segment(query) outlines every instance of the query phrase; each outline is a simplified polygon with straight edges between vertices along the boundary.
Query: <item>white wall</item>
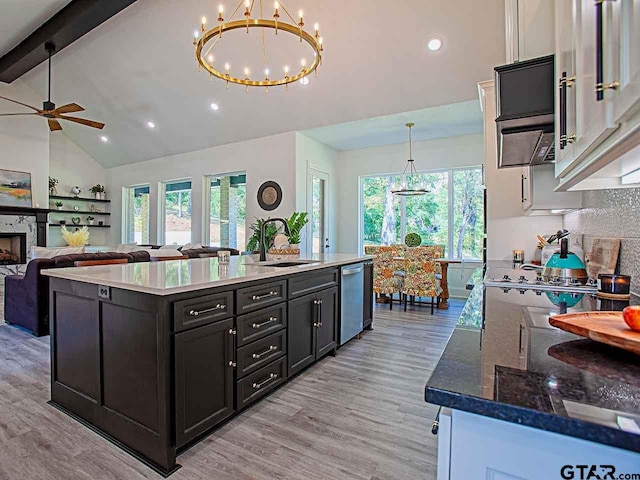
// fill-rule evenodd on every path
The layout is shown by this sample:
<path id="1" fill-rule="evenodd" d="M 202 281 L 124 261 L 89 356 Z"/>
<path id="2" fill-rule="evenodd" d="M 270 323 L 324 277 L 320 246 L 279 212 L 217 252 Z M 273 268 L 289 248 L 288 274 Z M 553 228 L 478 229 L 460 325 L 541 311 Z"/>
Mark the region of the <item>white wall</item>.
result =
<path id="1" fill-rule="evenodd" d="M 79 186 L 82 190 L 81 197 L 91 197 L 90 188 L 97 184 L 106 185 L 108 178 L 107 171 L 88 154 L 76 144 L 63 131 L 51 132 L 49 146 L 49 175 L 60 180 L 57 189 L 59 195 L 71 195 L 70 190 L 72 186 Z M 90 237 L 89 241 L 91 245 L 105 245 L 110 243 L 109 229 L 99 228 L 90 228 Z M 58 227 L 50 227 L 48 244 L 54 246 L 65 245 Z M 64 218 L 70 223 L 71 214 L 58 214 L 53 211 L 50 215 L 50 221 L 55 224 L 57 220 Z M 63 208 L 72 208 L 76 203 L 83 210 L 89 209 L 91 203 L 69 201 Z M 104 211 L 108 211 L 108 204 L 96 203 L 96 207 Z M 109 217 L 96 216 L 96 222 L 103 219 L 106 224 L 110 223 Z M 82 223 L 86 223 L 86 214 L 80 214 Z M 108 192 L 109 199 L 112 192 Z M 55 208 L 52 203 L 50 208 Z"/>
<path id="2" fill-rule="evenodd" d="M 247 229 L 255 217 L 265 217 L 288 216 L 296 209 L 296 191 L 295 132 L 287 133 L 236 143 L 120 166 L 108 170 L 110 178 L 109 185 L 112 201 L 112 216 L 111 243 L 120 243 L 122 238 L 122 187 L 143 184 L 150 184 L 151 207 L 150 218 L 150 243 L 161 243 L 158 230 L 159 199 L 158 195 L 159 183 L 170 180 L 192 179 L 192 242 L 202 242 L 205 227 L 203 210 L 204 204 L 204 175 L 246 171 L 247 179 L 247 205 L 246 209 Z M 266 180 L 273 180 L 280 184 L 283 192 L 283 200 L 278 208 L 270 212 L 263 211 L 257 203 L 257 189 Z"/>
<path id="3" fill-rule="evenodd" d="M 401 173 L 406 165 L 408 157 L 408 143 L 394 145 L 338 152 L 337 162 L 338 166 L 338 201 L 339 208 L 337 219 L 339 225 L 337 251 L 344 252 L 357 252 L 361 218 L 359 211 L 359 176 L 395 173 Z M 470 166 L 478 166 L 483 164 L 483 136 L 477 134 L 413 143 L 413 155 L 417 168 L 421 171 L 425 171 Z"/>
<path id="4" fill-rule="evenodd" d="M 525 216 L 521 201 L 521 176 L 523 172 L 523 168 L 515 168 L 497 169 L 497 142 L 495 121 L 495 94 L 493 81 L 481 83 L 483 94 L 482 99 L 485 122 L 484 133 L 486 140 L 484 147 L 485 163 L 485 182 L 487 190 L 487 260 L 512 260 L 512 249 L 524 249 L 527 262 L 532 258 L 538 243 L 536 235 L 553 233 L 562 227 L 562 216 Z"/>
<path id="5" fill-rule="evenodd" d="M 0 169 L 17 170 L 31 173 L 32 191 L 32 200 L 33 206 L 48 207 L 49 143 L 49 130 L 45 119 L 34 116 L 25 116 L 0 117 Z M 0 95 L 40 108 L 43 100 L 19 79 L 11 84 L 0 83 Z M 0 113 L 10 113 L 31 112 L 25 107 L 0 99 Z"/>
<path id="6" fill-rule="evenodd" d="M 337 201 L 338 197 L 337 193 L 339 188 L 337 170 L 337 152 L 333 149 L 322 143 L 308 137 L 300 133 L 296 133 L 296 211 L 307 211 L 311 216 L 312 206 L 308 199 L 310 175 L 309 169 L 313 169 L 327 174 L 329 178 L 329 209 L 328 213 L 330 253 L 343 252 L 337 247 L 338 225 L 337 220 L 338 205 Z M 303 234 L 301 249 L 303 254 L 307 252 L 305 241 L 311 234 L 309 223 Z"/>

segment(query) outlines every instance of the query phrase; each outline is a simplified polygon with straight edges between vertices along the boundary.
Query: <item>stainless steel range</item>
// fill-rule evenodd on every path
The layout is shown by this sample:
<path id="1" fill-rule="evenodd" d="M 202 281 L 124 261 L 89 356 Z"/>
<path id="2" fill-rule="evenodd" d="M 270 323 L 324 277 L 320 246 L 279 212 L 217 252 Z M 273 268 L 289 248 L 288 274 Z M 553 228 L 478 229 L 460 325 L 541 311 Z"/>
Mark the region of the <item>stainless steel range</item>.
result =
<path id="1" fill-rule="evenodd" d="M 507 291 L 515 289 L 523 293 L 529 290 L 534 290 L 539 296 L 544 292 L 572 293 L 581 294 L 594 294 L 598 291 L 596 282 L 590 280 L 585 284 L 580 283 L 576 278 L 565 282 L 561 278 L 556 278 L 549 281 L 543 279 L 542 275 L 539 273 L 534 275 L 529 274 L 529 277 L 521 274 L 518 279 L 513 279 L 509 274 L 505 274 L 502 278 L 488 278 L 484 281 L 484 285 L 488 287 L 499 287 Z"/>

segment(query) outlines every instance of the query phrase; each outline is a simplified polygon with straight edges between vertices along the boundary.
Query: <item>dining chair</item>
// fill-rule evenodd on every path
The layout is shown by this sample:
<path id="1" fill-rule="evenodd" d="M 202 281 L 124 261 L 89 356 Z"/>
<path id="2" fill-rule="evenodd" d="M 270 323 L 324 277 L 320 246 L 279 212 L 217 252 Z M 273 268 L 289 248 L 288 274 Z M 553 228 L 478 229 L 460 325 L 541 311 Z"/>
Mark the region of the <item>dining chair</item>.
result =
<path id="1" fill-rule="evenodd" d="M 374 255 L 373 263 L 374 269 L 373 289 L 376 294 L 390 295 L 390 300 L 389 304 L 391 310 L 393 305 L 393 294 L 398 293 L 400 297 L 400 292 L 402 281 L 396 274 L 396 270 L 394 264 L 394 258 L 397 254 L 397 249 L 392 246 L 365 246 L 365 253 L 369 255 Z"/>
<path id="2" fill-rule="evenodd" d="M 431 297 L 431 313 L 433 316 L 436 301 L 442 290 L 440 282 L 436 275 L 437 258 L 442 258 L 443 253 L 442 246 L 420 246 L 405 249 L 405 264 L 404 268 L 405 274 L 404 280 L 402 286 L 402 299 L 404 302 L 404 308 L 406 312 L 409 297 L 414 302 L 416 297 Z"/>
<path id="3" fill-rule="evenodd" d="M 118 258 L 116 259 L 90 260 L 83 260 L 75 261 L 74 264 L 75 267 L 92 266 L 107 265 L 120 264 L 124 264 L 128 263 L 128 259 L 124 258 Z"/>

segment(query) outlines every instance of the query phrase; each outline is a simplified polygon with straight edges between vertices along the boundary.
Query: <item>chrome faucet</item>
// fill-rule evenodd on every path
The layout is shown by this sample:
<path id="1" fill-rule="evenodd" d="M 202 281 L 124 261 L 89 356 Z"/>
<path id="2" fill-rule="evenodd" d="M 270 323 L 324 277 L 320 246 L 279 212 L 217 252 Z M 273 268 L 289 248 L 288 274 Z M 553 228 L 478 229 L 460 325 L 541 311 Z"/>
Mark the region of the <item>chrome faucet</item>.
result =
<path id="1" fill-rule="evenodd" d="M 290 234 L 290 232 L 288 224 L 285 219 L 279 218 L 270 218 L 263 221 L 261 226 L 260 235 L 260 246 L 259 250 L 260 256 L 259 261 L 266 261 L 265 233 L 267 223 L 273 223 L 277 221 L 281 222 L 284 226 L 285 233 L 288 237 Z"/>

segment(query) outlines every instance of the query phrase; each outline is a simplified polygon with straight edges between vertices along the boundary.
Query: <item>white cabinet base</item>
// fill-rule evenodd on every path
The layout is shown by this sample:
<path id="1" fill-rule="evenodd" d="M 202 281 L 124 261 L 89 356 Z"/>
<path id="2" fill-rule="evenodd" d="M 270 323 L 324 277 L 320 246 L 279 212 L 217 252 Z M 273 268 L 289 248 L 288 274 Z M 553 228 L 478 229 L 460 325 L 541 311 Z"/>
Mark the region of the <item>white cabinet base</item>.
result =
<path id="1" fill-rule="evenodd" d="M 640 454 L 600 444 L 517 424 L 457 410 L 443 411 L 440 417 L 440 429 L 438 443 L 438 480 L 533 480 L 562 478 L 561 471 L 567 465 L 611 465 L 616 467 L 616 474 L 627 473 L 640 473 Z M 579 472 L 575 471 L 575 478 L 579 478 Z M 598 466 L 598 474 L 603 473 Z"/>

